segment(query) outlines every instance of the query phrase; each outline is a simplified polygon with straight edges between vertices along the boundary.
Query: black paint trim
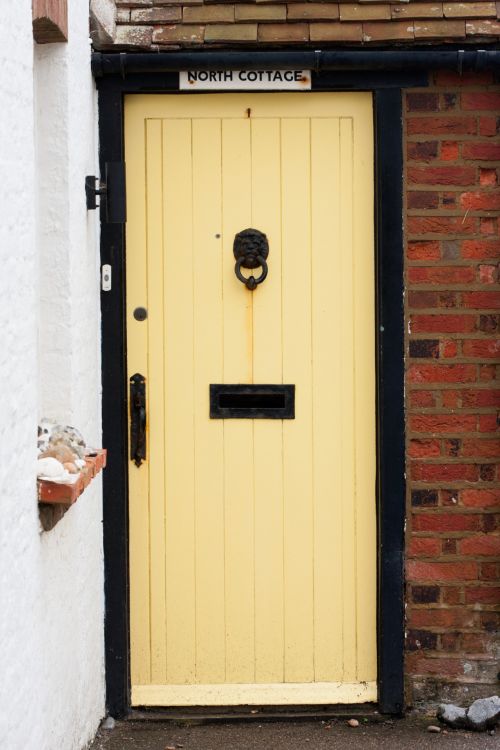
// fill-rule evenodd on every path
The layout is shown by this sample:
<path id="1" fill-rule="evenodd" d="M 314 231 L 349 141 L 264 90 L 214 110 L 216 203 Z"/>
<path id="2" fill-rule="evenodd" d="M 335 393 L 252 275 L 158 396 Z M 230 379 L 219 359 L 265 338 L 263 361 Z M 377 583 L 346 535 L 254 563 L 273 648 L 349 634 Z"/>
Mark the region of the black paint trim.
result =
<path id="1" fill-rule="evenodd" d="M 379 534 L 378 608 L 379 708 L 384 713 L 399 714 L 403 709 L 403 548 L 405 483 L 404 470 L 403 335 L 402 135 L 400 86 L 424 85 L 428 82 L 424 74 L 384 74 L 383 81 L 373 77 L 380 73 L 329 73 L 313 77 L 313 90 L 374 90 L 376 141 L 377 320 L 378 460 L 377 490 Z M 105 617 L 107 709 L 115 717 L 126 716 L 130 709 L 128 554 L 128 475 L 125 286 L 125 238 L 123 225 L 107 224 L 104 209 L 101 213 L 101 262 L 113 266 L 113 290 L 101 294 L 102 325 L 103 441 L 108 450 L 108 463 L 104 478 Z M 123 93 L 177 91 L 177 74 L 144 74 L 140 75 L 110 76 L 99 80 L 99 126 L 101 175 L 107 161 L 123 161 Z"/>
<path id="2" fill-rule="evenodd" d="M 401 92 L 395 89 L 375 92 L 376 191 L 376 217 L 377 239 L 376 257 L 377 291 L 377 357 L 378 471 L 377 484 L 379 549 L 378 568 L 378 651 L 379 705 L 383 713 L 399 713 L 403 711 L 404 639 L 404 581 L 403 574 L 404 552 L 405 489 L 404 364 L 404 316 L 403 299 L 404 285 L 402 217 L 403 213 L 402 194 L 403 165 Z"/>
<path id="3" fill-rule="evenodd" d="M 102 412 L 103 430 L 103 443 L 108 449 L 106 470 L 103 474 L 103 519 L 105 578 L 105 646 L 107 710 L 115 717 L 125 716 L 130 706 L 129 685 L 128 509 L 128 440 L 126 354 L 124 224 L 106 224 L 105 206 L 101 211 L 101 264 L 112 264 L 112 289 L 108 292 L 101 292 L 102 374 L 103 402 Z M 103 175 L 106 161 L 123 162 L 123 99 L 121 89 L 117 88 L 99 92 L 99 108 L 100 168 Z"/>
<path id="4" fill-rule="evenodd" d="M 461 73 L 463 71 L 498 70 L 500 63 L 500 53 L 496 48 L 478 50 L 474 49 L 454 49 L 449 44 L 447 49 L 361 49 L 325 50 L 320 49 L 270 50 L 260 49 L 176 51 L 150 53 L 152 52 L 92 53 L 92 70 L 96 77 L 118 74 L 124 78 L 130 74 L 188 70 L 213 69 L 309 69 L 318 72 L 327 70 L 382 71 L 398 72 L 405 70 L 451 69 Z"/>

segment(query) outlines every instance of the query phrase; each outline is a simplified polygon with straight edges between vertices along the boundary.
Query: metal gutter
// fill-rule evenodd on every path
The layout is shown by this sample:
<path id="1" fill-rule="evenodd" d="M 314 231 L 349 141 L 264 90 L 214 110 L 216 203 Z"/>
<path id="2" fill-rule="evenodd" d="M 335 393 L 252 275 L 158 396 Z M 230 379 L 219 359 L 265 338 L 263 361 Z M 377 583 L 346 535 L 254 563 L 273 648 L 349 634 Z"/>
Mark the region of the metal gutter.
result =
<path id="1" fill-rule="evenodd" d="M 500 50 L 429 50 L 421 51 L 397 50 L 356 50 L 346 51 L 312 50 L 278 51 L 231 51 L 215 50 L 210 52 L 200 51 L 151 52 L 143 53 L 118 52 L 110 53 L 93 52 L 92 57 L 92 72 L 96 78 L 111 75 L 122 75 L 145 73 L 164 73 L 184 70 L 247 69 L 257 70 L 276 69 L 310 69 L 316 72 L 340 70 L 363 71 L 387 71 L 449 69 L 461 72 L 469 71 L 500 70 Z"/>

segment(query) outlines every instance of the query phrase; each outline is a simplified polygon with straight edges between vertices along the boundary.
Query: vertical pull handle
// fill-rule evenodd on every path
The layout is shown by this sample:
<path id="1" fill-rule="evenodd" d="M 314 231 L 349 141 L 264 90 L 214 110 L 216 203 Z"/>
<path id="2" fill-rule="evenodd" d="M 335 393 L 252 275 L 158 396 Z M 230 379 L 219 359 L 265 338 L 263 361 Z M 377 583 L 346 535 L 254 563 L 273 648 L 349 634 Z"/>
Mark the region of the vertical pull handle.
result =
<path id="1" fill-rule="evenodd" d="M 146 384 L 144 376 L 139 373 L 135 373 L 130 379 L 130 450 L 131 458 L 138 468 L 146 457 Z"/>

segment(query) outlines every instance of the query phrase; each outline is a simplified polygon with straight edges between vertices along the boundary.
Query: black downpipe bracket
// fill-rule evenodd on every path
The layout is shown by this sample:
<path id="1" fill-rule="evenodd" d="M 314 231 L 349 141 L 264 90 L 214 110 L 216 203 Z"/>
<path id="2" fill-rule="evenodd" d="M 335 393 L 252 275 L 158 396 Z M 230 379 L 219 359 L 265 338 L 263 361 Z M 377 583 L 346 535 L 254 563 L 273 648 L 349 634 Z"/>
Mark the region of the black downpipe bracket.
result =
<path id="1" fill-rule="evenodd" d="M 448 50 L 444 51 L 372 50 L 337 51 L 313 50 L 292 51 L 185 51 L 160 53 L 107 53 L 93 52 L 92 57 L 92 71 L 95 77 L 144 73 L 164 73 L 185 70 L 247 69 L 260 70 L 285 68 L 298 70 L 310 69 L 316 72 L 342 70 L 396 71 L 407 70 L 449 69 L 461 72 L 471 71 L 500 70 L 500 50 Z"/>

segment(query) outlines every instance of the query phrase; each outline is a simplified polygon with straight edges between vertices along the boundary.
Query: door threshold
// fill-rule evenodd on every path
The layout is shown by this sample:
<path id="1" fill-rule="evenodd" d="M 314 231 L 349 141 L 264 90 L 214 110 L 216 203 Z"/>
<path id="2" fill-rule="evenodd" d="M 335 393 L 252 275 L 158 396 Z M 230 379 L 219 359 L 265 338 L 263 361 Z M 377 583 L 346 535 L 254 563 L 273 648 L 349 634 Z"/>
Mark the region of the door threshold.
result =
<path id="1" fill-rule="evenodd" d="M 138 722 L 168 722 L 184 724 L 197 724 L 227 722 L 315 721 L 347 720 L 353 718 L 371 723 L 383 722 L 386 718 L 380 714 L 375 703 L 349 705 L 332 705 L 262 706 L 190 707 L 152 708 L 130 709 L 124 720 Z"/>

